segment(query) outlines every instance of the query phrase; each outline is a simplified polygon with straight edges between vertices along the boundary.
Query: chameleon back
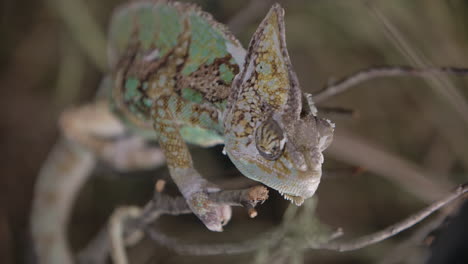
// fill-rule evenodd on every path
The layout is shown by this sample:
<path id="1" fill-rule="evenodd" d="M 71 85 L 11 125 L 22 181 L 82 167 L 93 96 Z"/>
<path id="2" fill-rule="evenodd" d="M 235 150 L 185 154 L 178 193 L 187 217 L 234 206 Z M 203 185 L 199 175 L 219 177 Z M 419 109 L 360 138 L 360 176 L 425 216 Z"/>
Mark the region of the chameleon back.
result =
<path id="1" fill-rule="evenodd" d="M 171 106 L 178 119 L 189 125 L 186 132 L 192 135 L 186 139 L 197 142 L 193 138 L 193 134 L 205 134 L 203 130 L 221 131 L 218 115 L 224 110 L 234 76 L 239 72 L 245 56 L 245 52 L 238 40 L 208 14 L 193 5 L 174 2 L 136 2 L 121 7 L 114 15 L 111 22 L 109 34 L 109 57 L 114 76 L 113 104 L 119 116 L 130 126 L 152 133 L 151 110 L 155 99 L 162 94 L 169 94 L 174 97 Z M 193 116 L 193 114 L 202 112 L 200 116 Z"/>

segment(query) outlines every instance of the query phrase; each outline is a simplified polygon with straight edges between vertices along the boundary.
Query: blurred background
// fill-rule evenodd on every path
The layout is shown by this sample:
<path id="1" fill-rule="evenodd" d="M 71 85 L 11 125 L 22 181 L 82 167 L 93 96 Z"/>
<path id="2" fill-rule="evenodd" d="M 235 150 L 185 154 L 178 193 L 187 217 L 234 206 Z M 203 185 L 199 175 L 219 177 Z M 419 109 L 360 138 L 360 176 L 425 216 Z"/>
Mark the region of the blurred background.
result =
<path id="1" fill-rule="evenodd" d="M 340 107 L 355 110 L 353 115 L 325 113 L 336 125 L 336 139 L 325 155 L 325 173 L 317 194 L 317 216 L 330 227 L 342 227 L 348 237 L 370 233 L 388 226 L 418 210 L 459 184 L 467 181 L 468 161 L 468 78 L 436 74 L 423 79 L 416 77 L 389 77 L 371 80 L 318 104 L 323 107 Z M 112 10 L 124 1 L 110 0 L 93 1 L 83 0 L 14 1 L 4 0 L 0 2 L 0 147 L 0 263 L 36 263 L 28 225 L 34 185 L 40 167 L 58 137 L 57 117 L 65 108 L 91 100 L 107 68 L 106 47 L 106 32 Z M 443 66 L 468 67 L 468 2 L 463 0 L 399 0 L 389 1 L 289 0 L 280 2 L 286 10 L 286 25 L 288 50 L 304 91 L 314 93 L 330 83 L 365 68 L 384 65 Z M 68 232 L 73 252 L 78 252 L 84 247 L 106 221 L 113 209 L 122 204 L 142 205 L 151 198 L 154 180 L 170 178 L 167 169 L 134 173 L 117 173 L 102 163 L 92 179 L 86 183 L 75 203 Z M 303 260 L 307 263 L 423 263 L 432 253 L 425 248 L 437 248 L 437 241 L 446 228 L 433 229 L 441 224 L 445 217 L 435 216 L 412 229 L 374 246 L 348 253 L 337 253 L 330 251 L 307 251 Z M 188 241 L 223 242 L 238 241 L 265 231 L 281 222 L 281 217 L 288 203 L 271 190 L 271 198 L 259 208 L 259 217 L 250 220 L 243 210 L 235 210 L 233 218 L 222 234 L 208 232 L 194 216 L 163 217 L 159 223 L 168 233 Z M 220 21 L 227 24 L 246 47 L 252 34 L 273 2 L 265 0 L 240 1 L 216 0 L 194 1 Z M 252 254 L 202 257 L 179 256 L 149 240 L 129 249 L 130 263 L 237 263 L 252 260 Z M 216 182 L 237 182 L 242 177 L 226 157 L 220 154 L 222 148 L 202 149 L 193 147 L 195 163 L 202 174 Z M 467 237 L 459 246 L 455 236 L 466 231 L 466 222 L 459 221 L 455 234 L 440 243 L 459 253 L 468 249 Z M 445 215 L 455 213 L 458 208 L 452 207 Z M 169 190 L 176 194 L 174 185 L 169 185 Z M 432 263 L 458 263 L 452 261 Z"/>

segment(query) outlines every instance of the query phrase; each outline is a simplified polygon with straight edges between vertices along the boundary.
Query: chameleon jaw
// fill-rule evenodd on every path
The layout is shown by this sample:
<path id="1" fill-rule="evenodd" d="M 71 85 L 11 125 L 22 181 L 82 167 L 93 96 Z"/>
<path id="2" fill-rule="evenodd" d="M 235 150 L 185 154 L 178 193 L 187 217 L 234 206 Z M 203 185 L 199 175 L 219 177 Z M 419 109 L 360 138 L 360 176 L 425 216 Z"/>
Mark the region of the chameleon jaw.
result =
<path id="1" fill-rule="evenodd" d="M 322 172 L 321 168 L 321 164 L 314 166 L 309 165 L 306 171 L 300 170 L 283 156 L 279 160 L 273 161 L 267 161 L 258 153 L 254 145 L 245 146 L 245 142 L 239 142 L 237 138 L 228 138 L 225 143 L 225 147 L 226 153 L 239 171 L 245 176 L 251 179 L 259 182 L 279 192 L 285 199 L 290 201 L 299 206 L 308 198 L 314 195 L 320 182 Z M 275 166 L 275 162 L 281 161 L 285 166 Z M 287 171 L 276 169 L 279 167 L 286 168 Z M 239 149 L 239 146 L 244 146 L 242 153 Z"/>

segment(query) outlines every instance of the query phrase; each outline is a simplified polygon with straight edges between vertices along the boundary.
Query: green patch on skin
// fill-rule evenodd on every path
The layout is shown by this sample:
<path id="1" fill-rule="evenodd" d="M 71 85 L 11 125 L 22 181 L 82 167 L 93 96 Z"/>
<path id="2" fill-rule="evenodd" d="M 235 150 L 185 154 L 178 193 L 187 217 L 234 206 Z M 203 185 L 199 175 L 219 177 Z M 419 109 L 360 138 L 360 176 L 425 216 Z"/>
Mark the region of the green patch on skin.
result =
<path id="1" fill-rule="evenodd" d="M 220 111 L 224 111 L 226 109 L 227 105 L 227 100 L 222 100 L 224 101 L 216 102 L 214 104 L 216 108 L 222 110 Z"/>
<path id="2" fill-rule="evenodd" d="M 175 129 L 173 127 L 169 126 L 170 127 L 166 127 L 165 130 L 167 132 L 171 133 L 175 132 Z"/>
<path id="3" fill-rule="evenodd" d="M 187 63 L 183 69 L 182 73 L 185 75 L 189 75 L 191 73 L 195 71 L 199 68 L 200 65 L 198 65 L 193 63 L 189 64 Z"/>
<path id="4" fill-rule="evenodd" d="M 138 34 L 139 40 L 142 46 L 143 50 L 148 50 L 153 42 L 156 35 L 156 33 L 159 28 L 156 19 L 155 15 L 155 10 L 149 8 L 139 9 L 137 16 L 136 17 L 138 20 Z"/>
<path id="5" fill-rule="evenodd" d="M 189 57 L 182 71 L 182 75 L 188 75 L 196 70 L 202 65 L 209 65 L 213 63 L 215 59 L 224 57 L 228 55 L 226 48 L 226 41 L 221 32 L 218 31 L 203 18 L 196 14 L 190 14 L 190 20 L 192 35 L 191 44 L 189 48 Z"/>
<path id="6" fill-rule="evenodd" d="M 230 68 L 225 64 L 221 64 L 219 68 L 220 74 L 220 78 L 227 83 L 231 83 L 234 77 L 234 74 Z"/>
<path id="7" fill-rule="evenodd" d="M 130 111 L 139 117 L 140 117 L 140 112 L 135 105 L 132 104 L 128 106 Z"/>
<path id="8" fill-rule="evenodd" d="M 171 112 L 176 114 L 180 114 L 177 112 L 178 100 L 180 100 L 181 99 L 176 97 L 178 96 L 173 95 L 169 98 L 168 103 L 168 107 L 170 111 Z"/>
<path id="9" fill-rule="evenodd" d="M 153 100 L 149 98 L 145 98 L 144 100 L 143 98 L 143 104 L 147 107 L 151 107 L 153 104 Z"/>
<path id="10" fill-rule="evenodd" d="M 113 19 L 110 28 L 110 43 L 117 48 L 117 56 L 121 55 L 134 37 L 133 33 L 137 33 L 137 38 L 143 52 L 145 53 L 157 47 L 160 56 L 164 56 L 168 52 L 177 45 L 178 38 L 182 31 L 181 15 L 174 7 L 163 4 L 145 3 L 141 3 L 138 7 L 134 7 L 123 11 Z"/>
<path id="11" fill-rule="evenodd" d="M 199 116 L 199 121 L 200 125 L 204 127 L 208 127 L 216 131 L 222 131 L 221 129 L 221 125 L 219 124 L 219 120 L 215 120 L 206 112 L 202 112 Z"/>
<path id="12" fill-rule="evenodd" d="M 161 118 L 165 118 L 165 110 L 160 108 L 158 108 L 158 114 Z"/>
<path id="13" fill-rule="evenodd" d="M 229 61 L 230 64 L 232 65 L 236 65 L 237 64 L 236 60 L 232 57 Z"/>
<path id="14" fill-rule="evenodd" d="M 183 88 L 181 92 L 182 98 L 195 103 L 201 103 L 203 100 L 203 95 L 199 92 L 190 88 Z"/>
<path id="15" fill-rule="evenodd" d="M 168 6 L 161 5 L 161 7 L 157 9 L 155 16 L 158 18 L 159 26 L 159 34 L 157 39 L 155 45 L 160 51 L 160 56 L 164 56 L 168 52 L 177 45 L 179 35 L 181 34 L 183 30 L 181 22 L 181 16 L 175 8 Z"/>
<path id="16" fill-rule="evenodd" d="M 138 79 L 130 77 L 130 78 L 127 79 L 125 83 L 125 90 L 124 99 L 127 101 L 136 98 L 140 93 L 138 90 L 139 84 L 140 86 L 140 82 Z"/>
<path id="17" fill-rule="evenodd" d="M 203 147 L 208 147 L 223 143 L 224 141 L 223 137 L 221 136 L 217 133 L 211 130 L 204 129 L 199 127 L 185 126 L 184 126 L 180 128 L 180 133 L 184 140 L 188 142 L 189 143 L 199 145 Z"/>

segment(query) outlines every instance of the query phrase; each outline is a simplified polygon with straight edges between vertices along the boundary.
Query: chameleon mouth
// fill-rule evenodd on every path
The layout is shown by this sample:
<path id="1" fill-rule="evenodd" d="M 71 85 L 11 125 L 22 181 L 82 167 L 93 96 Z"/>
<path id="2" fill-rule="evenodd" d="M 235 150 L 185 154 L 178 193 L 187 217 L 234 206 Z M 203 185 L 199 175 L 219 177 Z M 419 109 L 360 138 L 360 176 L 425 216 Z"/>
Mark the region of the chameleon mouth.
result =
<path id="1" fill-rule="evenodd" d="M 305 199 L 301 196 L 297 196 L 281 192 L 280 190 L 279 192 L 283 197 L 285 200 L 289 200 L 290 201 L 296 205 L 299 206 L 303 203 Z"/>

